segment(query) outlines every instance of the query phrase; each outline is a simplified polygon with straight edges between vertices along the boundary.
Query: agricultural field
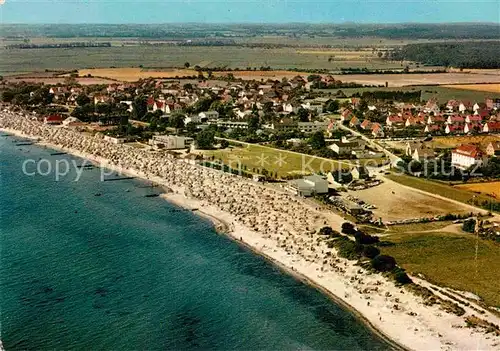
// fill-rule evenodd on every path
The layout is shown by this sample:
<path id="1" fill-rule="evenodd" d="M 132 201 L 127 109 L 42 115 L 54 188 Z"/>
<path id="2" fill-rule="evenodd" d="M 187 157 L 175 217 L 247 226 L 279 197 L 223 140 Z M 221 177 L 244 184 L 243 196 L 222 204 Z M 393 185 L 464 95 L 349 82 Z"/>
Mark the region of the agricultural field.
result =
<path id="1" fill-rule="evenodd" d="M 462 144 L 479 144 L 483 148 L 487 147 L 490 142 L 496 141 L 500 141 L 500 136 L 494 135 L 474 135 L 472 136 L 461 136 L 439 137 L 434 137 L 430 143 L 432 148 L 453 148 L 457 147 Z"/>
<path id="2" fill-rule="evenodd" d="M 380 69 L 402 69 L 401 63 L 381 60 L 377 57 L 369 58 L 359 58 L 351 60 L 330 60 L 328 55 L 313 53 L 300 53 L 294 48 L 256 48 L 233 46 L 133 46 L 124 45 L 122 46 L 83 48 L 11 49 L 2 49 L 2 59 L 0 63 L 0 74 L 5 75 L 36 70 L 55 69 L 69 70 L 87 68 L 134 67 L 164 68 L 183 67 L 185 62 L 189 62 L 191 66 L 239 68 L 269 66 L 275 69 L 287 69 L 291 68 L 306 69 L 324 69 L 337 70 L 350 67 L 361 68 L 365 67 Z"/>
<path id="3" fill-rule="evenodd" d="M 170 69 L 156 70 L 152 69 L 150 70 L 138 68 L 97 68 L 93 69 L 82 69 L 77 72 L 81 76 L 91 75 L 93 77 L 105 77 L 119 81 L 132 82 L 146 78 L 171 78 L 189 76 L 197 76 L 197 71 L 190 69 Z"/>
<path id="4" fill-rule="evenodd" d="M 461 189 L 463 189 L 477 193 L 479 193 L 489 195 L 497 199 L 500 199 L 500 182 L 485 182 L 481 183 L 474 183 L 457 185 L 454 187 Z"/>
<path id="5" fill-rule="evenodd" d="M 444 215 L 449 213 L 460 214 L 470 213 L 472 208 L 448 200 L 424 194 L 402 186 L 396 182 L 384 178 L 384 183 L 375 187 L 363 190 L 353 191 L 349 191 L 349 194 L 354 196 L 369 204 L 376 206 L 373 212 L 375 218 L 382 218 L 383 221 L 392 221 L 406 219 L 426 217 L 433 217 L 437 215 Z"/>
<path id="6" fill-rule="evenodd" d="M 460 84 L 458 85 L 449 85 L 444 87 L 447 87 L 457 89 L 469 90 L 478 91 L 483 91 L 496 93 L 500 94 L 500 84 Z"/>
<path id="7" fill-rule="evenodd" d="M 246 167 L 247 171 L 256 173 L 260 170 L 266 169 L 269 172 L 273 173 L 277 172 L 278 177 L 285 177 L 294 176 L 311 173 L 311 169 L 314 172 L 327 172 L 338 169 L 344 168 L 348 168 L 353 165 L 347 161 L 338 161 L 301 154 L 259 145 L 249 144 L 244 145 L 234 146 L 224 150 L 206 151 L 202 153 L 207 156 L 213 156 L 216 160 L 220 160 L 230 167 L 236 169 L 242 168 Z"/>
<path id="8" fill-rule="evenodd" d="M 432 85 L 428 86 L 424 85 L 414 85 L 416 86 L 398 87 L 392 87 L 384 88 L 386 87 L 372 88 L 345 88 L 341 89 L 347 96 L 358 93 L 361 94 L 366 91 L 392 91 L 396 90 L 403 91 L 422 91 L 422 100 L 428 100 L 431 98 L 435 98 L 440 104 L 445 103 L 451 99 L 471 101 L 484 102 L 486 98 L 500 98 L 500 92 L 498 93 L 483 91 L 458 89 L 444 86 L 440 86 Z M 334 95 L 339 89 L 322 89 L 319 91 L 329 91 Z M 346 81 L 350 75 L 345 75 L 339 80 Z M 500 75 L 496 76 L 500 81 Z"/>
<path id="9" fill-rule="evenodd" d="M 407 232 L 387 233 L 383 240 L 393 242 L 394 246 L 381 247 L 382 253 L 393 256 L 400 265 L 412 274 L 422 274 L 431 282 L 458 290 L 471 292 L 481 297 L 487 305 L 500 306 L 500 281 L 498 277 L 500 273 L 500 265 L 498 265 L 498 257 L 500 257 L 500 245 L 494 241 L 478 239 L 477 261 L 475 252 L 476 238 L 470 233 L 455 233 L 437 230 L 438 231 Z"/>
<path id="10" fill-rule="evenodd" d="M 435 181 L 404 175 L 391 174 L 385 177 L 400 184 L 444 197 L 449 199 L 467 204 L 474 198 L 480 201 L 491 201 L 491 198 L 485 195 L 480 195 L 465 189 L 460 189 L 441 182 Z M 473 211 L 470 208 L 468 212 Z M 474 210 L 474 212 L 478 212 L 478 210 Z"/>

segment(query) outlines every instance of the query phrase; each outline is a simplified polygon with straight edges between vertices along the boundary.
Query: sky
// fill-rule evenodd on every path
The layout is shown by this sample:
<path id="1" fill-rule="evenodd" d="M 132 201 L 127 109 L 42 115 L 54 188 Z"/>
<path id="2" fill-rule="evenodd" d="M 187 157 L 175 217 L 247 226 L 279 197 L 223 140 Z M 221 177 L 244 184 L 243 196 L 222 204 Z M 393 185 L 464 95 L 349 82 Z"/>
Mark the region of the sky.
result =
<path id="1" fill-rule="evenodd" d="M 354 22 L 359 23 L 392 23 L 415 22 L 428 23 L 451 22 L 487 22 L 500 23 L 500 0 L 310 0 L 144 0 L 0 0 L 0 20 L 4 23 L 165 23 L 178 22 L 227 23 L 287 23 L 291 22 L 334 23 Z"/>

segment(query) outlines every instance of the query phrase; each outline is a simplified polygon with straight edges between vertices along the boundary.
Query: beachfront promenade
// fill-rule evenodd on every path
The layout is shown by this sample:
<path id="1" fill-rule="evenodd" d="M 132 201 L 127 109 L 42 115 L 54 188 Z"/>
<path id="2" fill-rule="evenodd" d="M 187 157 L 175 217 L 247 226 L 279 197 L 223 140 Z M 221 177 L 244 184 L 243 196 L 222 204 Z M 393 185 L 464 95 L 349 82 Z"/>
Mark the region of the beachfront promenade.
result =
<path id="1" fill-rule="evenodd" d="M 444 312 L 436 306 L 425 306 L 419 298 L 399 288 L 379 274 L 369 274 L 352 262 L 336 256 L 335 250 L 327 247 L 322 237 L 316 233 L 323 225 L 329 225 L 338 231 L 344 219 L 332 213 L 321 213 L 301 200 L 289 194 L 256 184 L 247 179 L 186 162 L 164 153 L 109 143 L 100 135 L 91 136 L 66 128 L 48 126 L 33 120 L 22 114 L 4 111 L 0 113 L 0 128 L 40 139 L 50 145 L 102 163 L 103 166 L 122 169 L 129 173 L 153 180 L 171 189 L 173 194 L 196 202 L 197 207 L 209 214 L 219 217 L 229 224 L 231 229 L 230 235 L 283 266 L 341 299 L 362 314 L 371 325 L 396 342 L 412 349 L 480 349 L 495 349 L 500 343 L 500 338 L 490 335 L 486 338 L 485 334 L 457 325 L 465 326 L 463 318 Z"/>

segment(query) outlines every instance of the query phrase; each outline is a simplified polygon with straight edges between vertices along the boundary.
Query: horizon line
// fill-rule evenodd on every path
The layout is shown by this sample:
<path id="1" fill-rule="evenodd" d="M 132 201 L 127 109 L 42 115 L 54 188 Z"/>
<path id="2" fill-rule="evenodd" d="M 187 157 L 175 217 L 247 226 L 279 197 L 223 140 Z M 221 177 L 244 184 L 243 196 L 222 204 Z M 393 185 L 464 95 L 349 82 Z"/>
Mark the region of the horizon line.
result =
<path id="1" fill-rule="evenodd" d="M 152 23 L 138 22 L 108 23 L 104 22 L 76 22 L 72 23 L 54 22 L 39 22 L 35 23 L 25 22 L 13 22 L 11 23 L 3 21 L 0 26 L 9 25 L 184 25 L 188 24 L 205 25 L 259 25 L 263 26 L 268 25 L 358 25 L 362 26 L 375 25 L 444 25 L 494 25 L 500 27 L 500 23 L 496 22 L 467 21 L 465 22 L 452 22 L 448 21 L 444 22 L 357 22 L 353 21 L 337 22 L 150 22 Z"/>

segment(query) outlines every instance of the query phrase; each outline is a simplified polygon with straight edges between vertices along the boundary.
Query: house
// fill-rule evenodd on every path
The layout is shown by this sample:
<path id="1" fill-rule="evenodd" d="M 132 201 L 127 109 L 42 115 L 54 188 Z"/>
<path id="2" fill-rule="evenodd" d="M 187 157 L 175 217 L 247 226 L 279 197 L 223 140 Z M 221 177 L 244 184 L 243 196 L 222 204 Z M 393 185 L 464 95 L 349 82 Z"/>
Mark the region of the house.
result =
<path id="1" fill-rule="evenodd" d="M 385 135 L 385 134 L 382 127 L 379 123 L 373 123 L 371 129 L 371 133 L 374 138 L 381 137 L 382 139 Z"/>
<path id="2" fill-rule="evenodd" d="M 484 124 L 483 128 L 483 132 L 488 133 L 496 133 L 500 132 L 500 122 L 488 122 Z"/>
<path id="3" fill-rule="evenodd" d="M 386 119 L 386 125 L 390 127 L 398 125 L 403 125 L 404 121 L 402 116 L 398 115 L 389 115 Z"/>
<path id="4" fill-rule="evenodd" d="M 298 122 L 297 125 L 298 129 L 302 132 L 307 134 L 316 132 L 321 131 L 326 131 L 330 123 L 329 121 L 322 122 L 318 121 L 313 121 L 315 122 Z"/>
<path id="5" fill-rule="evenodd" d="M 445 128 L 445 133 L 448 134 L 459 134 L 463 133 L 464 129 L 463 126 L 457 125 L 453 125 L 447 124 Z"/>
<path id="6" fill-rule="evenodd" d="M 428 125 L 426 125 L 425 129 L 424 127 L 424 132 L 427 133 L 435 133 L 441 131 L 441 129 L 442 129 L 440 125 L 432 124 Z"/>
<path id="7" fill-rule="evenodd" d="M 353 151 L 362 151 L 364 148 L 364 144 L 362 147 L 359 143 L 355 141 L 353 142 L 335 142 L 329 146 L 329 148 L 339 155 L 351 155 Z"/>
<path id="8" fill-rule="evenodd" d="M 446 121 L 447 124 L 452 124 L 465 123 L 465 119 L 463 116 L 457 115 L 449 115 Z"/>
<path id="9" fill-rule="evenodd" d="M 371 127 L 371 121 L 370 121 L 366 119 L 360 124 L 360 128 L 364 130 L 369 130 Z"/>
<path id="10" fill-rule="evenodd" d="M 460 102 L 458 109 L 460 113 L 463 113 L 467 111 L 467 110 L 471 110 L 473 106 L 471 103 L 471 102 L 466 101 L 468 102 Z"/>
<path id="11" fill-rule="evenodd" d="M 343 122 L 350 120 L 354 115 L 353 114 L 351 110 L 347 109 L 343 110 L 340 117 L 340 121 Z"/>
<path id="12" fill-rule="evenodd" d="M 287 189 L 291 192 L 296 195 L 303 196 L 310 196 L 316 194 L 323 194 L 328 193 L 328 182 L 325 178 L 318 175 L 310 175 L 312 176 L 307 176 L 302 179 L 293 180 L 288 183 Z"/>
<path id="13" fill-rule="evenodd" d="M 458 109 L 459 105 L 460 107 L 460 102 L 456 100 L 449 100 L 446 105 L 446 108 L 451 111 Z"/>
<path id="14" fill-rule="evenodd" d="M 267 127 L 270 129 L 278 131 L 288 131 L 297 130 L 298 128 L 298 124 L 289 118 L 284 118 L 277 123 L 274 122 L 270 125 Z"/>
<path id="15" fill-rule="evenodd" d="M 184 118 L 184 124 L 187 125 L 189 123 L 196 123 L 196 124 L 204 122 L 205 120 L 200 117 L 201 116 L 196 115 L 192 115 Z"/>
<path id="16" fill-rule="evenodd" d="M 452 165 L 459 168 L 463 169 L 467 169 L 475 165 L 484 163 L 484 156 L 482 152 L 476 145 L 468 144 L 463 144 L 457 148 L 452 151 Z"/>
<path id="17" fill-rule="evenodd" d="M 353 116 L 350 121 L 349 124 L 350 127 L 355 127 L 359 125 L 360 123 L 359 119 L 355 116 Z"/>
<path id="18" fill-rule="evenodd" d="M 173 135 L 155 135 L 149 140 L 149 144 L 157 148 L 164 148 L 169 150 L 182 149 L 188 148 L 194 142 L 193 138 L 177 136 Z"/>
<path id="19" fill-rule="evenodd" d="M 44 124 L 51 125 L 58 125 L 62 124 L 63 120 L 63 118 L 59 115 L 50 115 L 45 117 L 44 118 Z"/>
<path id="20" fill-rule="evenodd" d="M 159 110 L 165 114 L 170 114 L 171 112 L 170 106 L 163 100 L 158 100 L 153 103 L 153 112 Z"/>
<path id="21" fill-rule="evenodd" d="M 472 133 L 474 132 L 478 132 L 482 131 L 483 128 L 481 124 L 479 123 L 466 123 L 464 126 L 464 131 L 463 129 L 464 134 Z"/>
<path id="22" fill-rule="evenodd" d="M 441 115 L 429 115 L 427 119 L 427 124 L 442 124 L 445 122 L 445 118 Z"/>
<path id="23" fill-rule="evenodd" d="M 216 111 L 206 111 L 204 112 L 200 112 L 199 115 L 202 118 L 206 118 L 208 120 L 214 119 L 218 119 L 219 117 L 219 113 Z"/>
<path id="24" fill-rule="evenodd" d="M 496 109 L 496 110 L 500 109 L 500 98 L 487 98 L 485 101 L 487 109 L 491 109 L 489 110 Z"/>
<path id="25" fill-rule="evenodd" d="M 500 156 L 500 141 L 494 141 L 489 143 L 486 149 L 486 154 L 489 156 Z"/>
<path id="26" fill-rule="evenodd" d="M 415 149 L 412 155 L 412 158 L 417 161 L 421 162 L 423 161 L 427 161 L 435 159 L 435 152 L 433 149 L 429 149 L 425 148 L 424 149 L 418 148 L 416 149 Z"/>
<path id="27" fill-rule="evenodd" d="M 465 123 L 481 123 L 483 119 L 482 116 L 478 115 L 467 115 L 465 118 Z"/>
<path id="28" fill-rule="evenodd" d="M 353 178 L 354 179 L 358 180 L 362 179 L 366 179 L 370 178 L 370 176 L 369 172 L 366 167 L 362 166 L 357 166 L 352 169 L 351 170 L 351 174 Z"/>

